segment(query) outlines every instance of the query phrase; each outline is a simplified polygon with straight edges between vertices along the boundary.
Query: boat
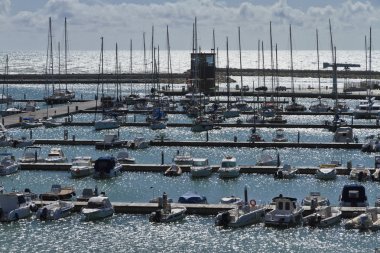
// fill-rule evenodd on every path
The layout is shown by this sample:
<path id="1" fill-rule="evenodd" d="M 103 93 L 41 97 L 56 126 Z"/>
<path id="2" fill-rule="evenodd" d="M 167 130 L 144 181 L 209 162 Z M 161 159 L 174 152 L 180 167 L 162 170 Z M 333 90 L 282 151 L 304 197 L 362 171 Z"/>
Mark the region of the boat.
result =
<path id="1" fill-rule="evenodd" d="M 330 204 L 330 202 L 328 198 L 323 196 L 321 196 L 320 192 L 310 192 L 310 194 L 303 199 L 301 203 L 303 207 L 304 206 L 309 206 L 315 209 L 316 207 L 321 206 L 329 206 Z"/>
<path id="2" fill-rule="evenodd" d="M 379 215 L 377 212 L 377 208 L 367 208 L 365 212 L 359 215 L 354 218 L 347 221 L 346 221 L 344 225 L 345 229 L 358 229 L 362 231 L 370 230 L 372 231 L 376 231 L 380 229 L 380 222 Z"/>
<path id="3" fill-rule="evenodd" d="M 166 193 L 164 191 L 163 195 L 162 200 L 163 201 L 158 203 L 158 207 L 159 209 L 151 213 L 149 217 L 149 221 L 151 222 L 166 223 L 178 221 L 183 220 L 186 216 L 186 211 L 187 211 L 186 207 L 181 207 L 181 206 L 173 208 L 172 208 L 170 203 L 168 203 L 168 198 Z"/>
<path id="4" fill-rule="evenodd" d="M 324 180 L 332 180 L 336 179 L 337 175 L 337 172 L 336 167 L 319 167 L 321 168 L 317 168 L 315 176 L 317 179 Z"/>
<path id="5" fill-rule="evenodd" d="M 353 133 L 353 129 L 350 127 L 346 126 L 344 127 L 338 127 L 334 133 L 333 142 L 344 143 L 350 143 L 355 142 L 356 139 Z"/>
<path id="6" fill-rule="evenodd" d="M 72 160 L 72 164 L 70 168 L 71 177 L 74 178 L 79 178 L 89 176 L 93 174 L 94 172 L 94 168 L 92 164 L 92 158 L 88 156 L 79 156 L 81 157 L 76 157 Z"/>
<path id="7" fill-rule="evenodd" d="M 272 166 L 279 167 L 281 163 L 280 157 L 277 148 L 266 148 L 262 149 L 261 153 L 256 163 L 257 166 Z"/>
<path id="8" fill-rule="evenodd" d="M 45 162 L 50 163 L 63 163 L 67 162 L 67 156 L 66 158 L 61 148 L 53 147 L 50 151 L 47 158 L 46 157 Z"/>
<path id="9" fill-rule="evenodd" d="M 245 200 L 243 204 L 239 205 L 232 209 L 224 212 L 219 213 L 216 217 L 215 224 L 218 226 L 229 227 L 233 227 L 233 228 L 246 226 L 259 223 L 263 221 L 265 216 L 266 208 L 261 205 L 256 205 L 256 201 L 253 199 L 248 202 L 247 186 L 245 188 Z"/>
<path id="10" fill-rule="evenodd" d="M 120 147 L 124 145 L 124 141 L 120 140 L 119 141 L 119 136 L 116 134 L 106 134 L 104 137 L 103 141 L 97 142 L 95 144 L 95 148 L 97 149 L 101 149 L 108 150 L 106 149 L 116 148 Z"/>
<path id="11" fill-rule="evenodd" d="M 362 145 L 361 151 L 366 152 L 380 152 L 380 134 L 376 135 L 378 136 L 372 135 L 368 136 L 365 138 L 367 142 Z"/>
<path id="12" fill-rule="evenodd" d="M 297 103 L 295 97 L 292 97 L 292 101 L 291 104 L 290 104 L 285 107 L 285 111 L 294 112 L 301 112 L 306 111 L 306 107 L 304 105 Z"/>
<path id="13" fill-rule="evenodd" d="M 24 219 L 29 217 L 32 215 L 32 211 L 35 211 L 37 208 L 34 202 L 30 197 L 29 192 L 11 192 L 5 193 L 0 194 L 0 221 L 4 222 L 15 221 L 20 219 Z"/>
<path id="14" fill-rule="evenodd" d="M 45 120 L 43 121 L 42 122 L 45 128 L 52 128 L 60 126 L 62 126 L 62 123 L 61 122 L 57 122 L 54 118 L 50 117 Z"/>
<path id="15" fill-rule="evenodd" d="M 63 200 L 70 200 L 74 195 L 75 197 L 75 191 L 74 187 L 69 186 L 67 187 L 62 187 L 61 185 L 55 184 L 56 185 L 52 185 L 51 190 L 50 192 L 45 192 L 47 193 L 40 194 L 39 198 L 42 200 L 50 201 Z"/>
<path id="16" fill-rule="evenodd" d="M 208 118 L 207 117 L 199 116 L 193 122 L 191 127 L 191 131 L 196 132 L 200 132 L 212 130 L 214 127 L 214 122 Z"/>
<path id="17" fill-rule="evenodd" d="M 121 171 L 122 165 L 118 162 L 116 158 L 112 156 L 103 156 L 105 157 L 100 157 L 95 161 L 93 178 L 98 179 L 102 179 L 115 177 L 121 175 Z"/>
<path id="18" fill-rule="evenodd" d="M 256 129 L 255 127 L 251 129 L 251 133 L 247 141 L 250 142 L 254 143 L 257 142 L 262 142 L 266 141 L 257 133 L 256 134 Z"/>
<path id="19" fill-rule="evenodd" d="M 369 98 L 369 97 L 365 100 L 359 100 L 359 105 L 354 109 L 353 114 L 354 118 L 357 119 L 367 119 L 374 118 L 378 117 L 378 116 L 380 112 L 380 103 L 373 98 Z"/>
<path id="20" fill-rule="evenodd" d="M 227 110 L 223 112 L 224 119 L 225 118 L 235 118 L 240 116 L 240 111 L 239 109 L 234 107 L 229 107 L 231 108 L 227 108 Z"/>
<path id="21" fill-rule="evenodd" d="M 274 178 L 277 179 L 290 179 L 295 178 L 298 171 L 298 169 L 294 168 L 293 168 L 288 164 L 284 164 L 283 167 L 279 167 L 277 171 L 274 174 Z"/>
<path id="22" fill-rule="evenodd" d="M 219 177 L 222 178 L 235 178 L 239 176 L 240 174 L 240 168 L 241 167 L 237 166 L 236 159 L 235 157 L 231 156 L 228 155 L 223 158 L 222 161 L 220 168 L 218 169 Z"/>
<path id="23" fill-rule="evenodd" d="M 166 171 L 165 169 L 164 175 L 167 176 L 171 176 L 169 177 L 176 176 L 180 176 L 182 174 L 182 170 L 181 167 L 175 164 L 172 164 Z"/>
<path id="24" fill-rule="evenodd" d="M 289 140 L 285 137 L 284 133 L 284 130 L 282 129 L 276 129 L 275 136 L 272 140 L 274 142 L 286 142 Z"/>
<path id="25" fill-rule="evenodd" d="M 45 159 L 41 157 L 41 147 L 37 146 L 27 146 L 29 147 L 25 147 L 23 155 L 19 160 L 20 163 L 34 163 L 45 162 Z"/>
<path id="26" fill-rule="evenodd" d="M 223 197 L 220 199 L 220 204 L 229 204 L 238 205 L 242 205 L 244 201 L 240 198 L 232 195 L 233 196 Z"/>
<path id="27" fill-rule="evenodd" d="M 70 215 L 74 208 L 74 204 L 73 202 L 63 201 L 58 200 L 51 203 L 45 206 L 40 207 L 37 211 L 36 214 L 36 218 L 42 220 L 58 220 L 58 219 L 66 217 Z"/>
<path id="28" fill-rule="evenodd" d="M 178 202 L 178 203 L 187 204 L 207 204 L 207 198 L 198 194 L 195 192 L 188 192 L 179 197 Z"/>
<path id="29" fill-rule="evenodd" d="M 188 152 L 182 151 L 184 152 L 180 152 L 178 149 L 176 155 L 173 159 L 173 162 L 177 165 L 192 166 L 193 164 L 193 159 L 192 155 Z"/>
<path id="30" fill-rule="evenodd" d="M 264 222 L 266 226 L 285 227 L 289 227 L 296 226 L 301 224 L 303 219 L 302 214 L 304 210 L 302 207 L 298 205 L 296 198 L 289 197 L 285 197 L 281 194 L 277 197 L 273 198 L 272 202 L 275 206 L 273 210 L 265 214 Z"/>
<path id="31" fill-rule="evenodd" d="M 211 175 L 212 173 L 212 169 L 210 165 L 209 164 L 208 159 L 202 158 L 194 158 L 193 161 L 192 165 L 190 168 L 190 173 L 193 178 L 200 177 L 207 177 Z"/>
<path id="32" fill-rule="evenodd" d="M 366 207 L 368 206 L 367 195 L 366 197 L 365 187 L 361 185 L 356 184 L 352 184 L 350 185 L 344 185 L 342 192 L 339 198 L 339 205 L 342 207 Z"/>
<path id="33" fill-rule="evenodd" d="M 114 213 L 114 209 L 108 197 L 101 195 L 102 196 L 91 197 L 88 201 L 87 206 L 85 207 L 81 210 L 82 220 L 87 221 L 97 220 L 112 216 Z"/>
<path id="34" fill-rule="evenodd" d="M 0 164 L 0 176 L 4 176 L 12 174 L 17 172 L 19 168 L 19 163 L 16 161 L 14 156 L 10 153 L 0 153 L 0 159 L 1 157 Z"/>
<path id="35" fill-rule="evenodd" d="M 150 143 L 150 142 L 143 137 L 136 137 L 134 140 L 128 143 L 128 147 L 132 148 L 133 149 L 144 149 L 149 147 Z"/>
<path id="36" fill-rule="evenodd" d="M 43 123 L 41 121 L 33 119 L 35 118 L 33 117 L 24 117 L 26 118 L 22 118 L 21 127 L 23 129 L 27 129 L 39 127 L 43 125 Z"/>
<path id="37" fill-rule="evenodd" d="M 88 202 L 88 201 L 91 197 L 95 197 L 98 196 L 98 189 L 96 185 L 95 188 L 96 189 L 89 188 L 85 188 L 82 190 L 82 194 L 76 198 L 76 201 L 83 202 Z M 101 194 L 105 195 L 104 192 Z"/>
<path id="38" fill-rule="evenodd" d="M 24 111 L 29 112 L 34 112 L 40 109 L 40 108 L 37 103 L 36 101 L 31 100 L 26 103 L 24 108 L 23 109 Z"/>
<path id="39" fill-rule="evenodd" d="M 75 93 L 64 89 L 54 89 L 52 94 L 44 97 L 44 100 L 47 105 L 60 104 L 66 103 L 68 102 L 75 97 Z"/>
<path id="40" fill-rule="evenodd" d="M 364 167 L 364 165 L 360 164 L 359 164 L 355 167 L 351 168 L 350 174 L 349 175 L 349 179 L 351 179 L 361 181 L 366 181 L 371 179 L 371 174 L 369 169 Z"/>
<path id="41" fill-rule="evenodd" d="M 153 130 L 157 130 L 166 129 L 167 125 L 166 121 L 162 120 L 153 120 L 150 124 L 150 128 Z"/>
<path id="42" fill-rule="evenodd" d="M 123 150 L 123 151 L 118 152 L 117 157 L 116 157 L 119 163 L 122 164 L 134 164 L 135 162 L 135 158 L 129 156 L 129 154 L 127 150 Z"/>
<path id="43" fill-rule="evenodd" d="M 321 97 L 319 96 L 317 100 L 312 102 L 310 107 L 309 108 L 310 111 L 315 113 L 326 112 L 330 111 L 331 109 L 331 108 L 327 103 L 323 101 Z"/>
<path id="44" fill-rule="evenodd" d="M 115 129 L 120 127 L 120 124 L 116 119 L 112 118 L 105 118 L 107 119 L 103 119 L 95 121 L 94 126 L 95 130 Z"/>
<path id="45" fill-rule="evenodd" d="M 286 124 L 287 122 L 287 120 L 285 119 L 283 119 L 282 115 L 275 115 L 272 117 L 270 117 L 265 120 L 266 123 L 275 124 Z"/>
<path id="46" fill-rule="evenodd" d="M 375 203 L 375 207 L 380 207 L 380 196 L 379 194 L 376 198 Z"/>
<path id="47" fill-rule="evenodd" d="M 322 228 L 332 226 L 340 223 L 341 219 L 342 212 L 340 211 L 339 207 L 323 206 L 321 206 L 316 208 L 314 213 L 311 214 L 304 217 L 303 218 L 303 224 L 306 225 L 313 227 L 317 227 Z"/>

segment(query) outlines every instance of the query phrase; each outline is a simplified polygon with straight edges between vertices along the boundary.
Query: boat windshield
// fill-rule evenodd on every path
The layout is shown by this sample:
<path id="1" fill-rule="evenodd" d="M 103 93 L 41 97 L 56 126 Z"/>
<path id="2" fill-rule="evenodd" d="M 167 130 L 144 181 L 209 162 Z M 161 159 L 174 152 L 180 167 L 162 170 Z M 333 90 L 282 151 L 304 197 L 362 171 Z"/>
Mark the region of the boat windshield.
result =
<path id="1" fill-rule="evenodd" d="M 207 166 L 208 164 L 207 160 L 198 161 L 194 160 L 196 161 L 193 161 L 193 166 Z"/>
<path id="2" fill-rule="evenodd" d="M 104 207 L 104 203 L 100 202 L 88 202 L 88 203 L 87 207 L 90 208 L 102 208 Z"/>
<path id="3" fill-rule="evenodd" d="M 236 167 L 236 162 L 234 161 L 223 161 L 222 163 L 222 167 L 227 167 L 228 168 L 232 167 Z"/>

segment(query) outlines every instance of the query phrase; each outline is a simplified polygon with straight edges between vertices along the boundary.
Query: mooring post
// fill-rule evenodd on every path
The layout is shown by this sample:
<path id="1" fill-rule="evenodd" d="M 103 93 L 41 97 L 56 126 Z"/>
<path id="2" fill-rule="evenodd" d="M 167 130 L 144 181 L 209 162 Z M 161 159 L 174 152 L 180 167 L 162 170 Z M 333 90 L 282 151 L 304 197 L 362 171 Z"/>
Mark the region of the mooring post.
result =
<path id="1" fill-rule="evenodd" d="M 29 136 L 30 134 L 30 139 L 34 138 L 33 137 L 32 129 L 31 131 L 30 129 Z"/>
<path id="2" fill-rule="evenodd" d="M 209 134 L 207 130 L 206 132 L 206 142 L 210 141 L 209 140 Z"/>
<path id="3" fill-rule="evenodd" d="M 234 136 L 234 142 L 237 142 L 237 136 Z"/>
<path id="4" fill-rule="evenodd" d="M 354 118 L 352 114 L 351 119 L 351 126 L 353 126 L 353 120 Z"/>
<path id="5" fill-rule="evenodd" d="M 297 138 L 297 142 L 300 143 L 300 132 L 298 130 Z"/>
<path id="6" fill-rule="evenodd" d="M 26 94 L 24 92 L 24 101 L 26 98 Z"/>
<path id="7" fill-rule="evenodd" d="M 136 117 L 135 113 L 133 117 L 134 123 L 136 122 Z"/>
<path id="8" fill-rule="evenodd" d="M 74 143 L 76 138 L 75 135 L 72 135 L 72 140 Z"/>
<path id="9" fill-rule="evenodd" d="M 161 165 L 164 165 L 164 151 L 162 151 L 161 154 Z"/>
<path id="10" fill-rule="evenodd" d="M 69 116 L 70 113 L 70 109 L 68 105 L 67 107 L 67 113 Z"/>
<path id="11" fill-rule="evenodd" d="M 2 119 L 2 123 L 4 126 L 5 122 L 4 118 L 2 118 Z"/>

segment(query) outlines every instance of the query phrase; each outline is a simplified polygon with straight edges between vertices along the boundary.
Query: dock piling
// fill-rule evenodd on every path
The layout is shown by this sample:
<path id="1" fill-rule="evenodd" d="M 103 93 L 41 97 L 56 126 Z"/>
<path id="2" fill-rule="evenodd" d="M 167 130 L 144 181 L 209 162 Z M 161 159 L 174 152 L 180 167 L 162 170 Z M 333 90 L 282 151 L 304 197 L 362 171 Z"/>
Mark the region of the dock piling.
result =
<path id="1" fill-rule="evenodd" d="M 297 137 L 297 143 L 300 143 L 300 132 L 298 130 Z"/>
<path id="2" fill-rule="evenodd" d="M 30 139 L 33 139 L 33 134 L 31 129 L 29 132 L 30 137 L 29 135 Z"/>
<path id="3" fill-rule="evenodd" d="M 206 142 L 210 141 L 209 140 L 209 134 L 207 130 L 206 132 Z"/>
<path id="4" fill-rule="evenodd" d="M 161 154 L 161 165 L 165 164 L 164 163 L 164 151 L 162 151 Z"/>

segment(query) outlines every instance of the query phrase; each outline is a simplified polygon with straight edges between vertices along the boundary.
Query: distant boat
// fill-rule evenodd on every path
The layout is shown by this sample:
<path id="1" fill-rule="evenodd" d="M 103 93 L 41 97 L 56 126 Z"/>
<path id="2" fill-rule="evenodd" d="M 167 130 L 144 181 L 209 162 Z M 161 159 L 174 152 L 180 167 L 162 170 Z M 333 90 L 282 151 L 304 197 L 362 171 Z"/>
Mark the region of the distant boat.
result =
<path id="1" fill-rule="evenodd" d="M 70 167 L 70 171 L 72 178 L 79 178 L 89 176 L 93 174 L 94 172 L 94 168 L 92 164 L 91 157 L 75 157 L 72 161 L 72 166 Z"/>
<path id="2" fill-rule="evenodd" d="M 353 133 L 353 129 L 350 127 L 347 126 L 343 127 L 338 127 L 335 132 L 334 134 L 333 141 L 339 143 L 351 143 L 355 142 L 355 137 Z"/>
<path id="3" fill-rule="evenodd" d="M 171 176 L 169 177 L 175 176 L 179 176 L 182 174 L 182 170 L 181 167 L 175 164 L 172 164 L 164 173 L 165 176 Z"/>
<path id="4" fill-rule="evenodd" d="M 47 193 L 40 194 L 39 198 L 42 200 L 50 201 L 61 200 L 70 200 L 74 195 L 75 197 L 75 190 L 74 188 L 69 186 L 67 187 L 62 187 L 61 185 L 55 184 L 56 185 L 52 185 L 51 190 L 50 192 L 45 192 Z"/>
<path id="5" fill-rule="evenodd" d="M 56 147 L 52 147 L 50 151 L 47 158 L 46 157 L 45 162 L 50 163 L 63 163 L 67 162 L 67 158 L 64 154 L 64 153 L 61 148 Z"/>
<path id="6" fill-rule="evenodd" d="M 257 160 L 256 165 L 259 166 L 273 166 L 277 167 L 280 166 L 281 162 L 279 153 L 277 149 L 278 148 L 265 148 L 263 149 L 262 149 L 261 153 Z"/>
<path id="7" fill-rule="evenodd" d="M 113 129 L 119 128 L 120 127 L 120 123 L 115 119 L 111 118 L 106 118 L 108 119 L 97 120 L 94 124 L 95 130 Z"/>
<path id="8" fill-rule="evenodd" d="M 39 208 L 36 213 L 36 217 L 41 220 L 56 220 L 69 216 L 74 208 L 74 204 L 73 202 L 61 201 L 58 200 L 47 205 Z"/>
<path id="9" fill-rule="evenodd" d="M 291 179 L 295 178 L 298 171 L 298 169 L 294 168 L 293 168 L 288 164 L 284 164 L 283 166 L 278 168 L 278 169 L 274 174 L 274 178 L 277 179 Z"/>
<path id="10" fill-rule="evenodd" d="M 104 157 L 100 157 L 95 161 L 94 170 L 95 170 L 93 176 L 96 179 L 101 179 L 112 178 L 121 175 L 121 171 L 122 165 L 118 162 L 116 158 L 112 156 L 106 156 Z"/>
<path id="11" fill-rule="evenodd" d="M 41 155 L 41 147 L 37 146 L 27 146 L 29 147 L 25 147 L 23 155 L 19 160 L 20 163 L 32 163 L 45 162 L 45 160 Z"/>
<path id="12" fill-rule="evenodd" d="M 315 212 L 307 216 L 303 217 L 303 223 L 306 225 L 313 227 L 317 227 L 322 228 L 327 227 L 338 224 L 340 223 L 341 219 L 342 212 L 339 209 L 339 207 L 323 206 L 319 207 L 317 207 Z"/>
<path id="13" fill-rule="evenodd" d="M 198 158 L 194 158 L 193 161 L 192 165 L 190 168 L 190 172 L 192 177 L 194 178 L 203 177 L 207 177 L 211 175 L 212 173 L 212 169 L 210 165 L 209 164 L 208 159 Z"/>
<path id="14" fill-rule="evenodd" d="M 368 205 L 367 197 L 364 186 L 355 184 L 351 184 L 353 185 L 344 185 L 341 194 L 339 198 L 339 205 L 342 207 L 367 207 Z"/>
<path id="15" fill-rule="evenodd" d="M 116 148 L 120 147 L 124 145 L 124 141 L 120 140 L 117 134 L 105 134 L 104 139 L 103 141 L 97 142 L 95 144 L 95 148 L 98 149 L 103 149 L 108 150 L 106 149 Z"/>
<path id="16" fill-rule="evenodd" d="M 123 150 L 123 151 L 118 152 L 117 157 L 116 157 L 119 163 L 122 164 L 134 164 L 135 162 L 135 158 L 134 158 L 130 156 L 128 151 L 127 150 Z"/>
<path id="17" fill-rule="evenodd" d="M 274 142 L 288 142 L 288 140 L 285 136 L 284 131 L 283 129 L 277 129 L 275 133 L 275 137 L 271 140 Z"/>
<path id="18" fill-rule="evenodd" d="M 168 204 L 168 198 L 166 193 L 164 191 L 162 199 L 162 203 L 159 202 L 159 209 L 154 212 L 153 211 L 149 217 L 149 221 L 154 222 L 166 223 L 171 222 L 179 221 L 184 219 L 185 218 L 187 209 L 184 207 L 177 207 L 173 208 L 169 202 Z"/>
<path id="19" fill-rule="evenodd" d="M 205 196 L 202 196 L 196 193 L 192 192 L 188 192 L 179 197 L 178 202 L 178 203 L 195 204 L 207 204 L 207 200 Z"/>
<path id="20" fill-rule="evenodd" d="M 304 210 L 301 206 L 298 205 L 297 198 L 283 197 L 281 193 L 278 197 L 273 198 L 272 202 L 275 204 L 275 209 L 265 214 L 265 225 L 267 226 L 286 227 L 284 228 L 300 225 L 302 222 L 302 214 Z"/>
<path id="21" fill-rule="evenodd" d="M 3 176 L 12 174 L 17 172 L 19 168 L 19 164 L 15 159 L 15 158 L 12 154 L 8 153 L 0 153 L 0 176 Z"/>
<path id="22" fill-rule="evenodd" d="M 36 206 L 34 202 L 28 197 L 27 193 L 17 192 L 12 192 L 8 193 L 4 193 L 0 194 L 0 204 L 2 212 L 0 214 L 0 221 L 3 221 L 7 222 L 12 221 L 16 221 L 20 219 L 24 219 L 30 217 L 32 214 L 32 210 L 36 211 Z"/>
<path id="23" fill-rule="evenodd" d="M 304 206 L 308 206 L 316 208 L 318 206 L 329 206 L 330 204 L 330 202 L 328 198 L 323 196 L 321 196 L 320 192 L 311 192 L 310 194 L 303 199 L 301 204 Z"/>
<path id="24" fill-rule="evenodd" d="M 101 196 L 91 197 L 88 201 L 88 202 L 87 206 L 82 209 L 81 212 L 82 216 L 82 220 L 87 221 L 97 220 L 112 216 L 114 213 L 114 209 L 111 203 L 107 197 L 103 195 Z"/>
<path id="25" fill-rule="evenodd" d="M 331 108 L 328 104 L 323 101 L 321 97 L 317 97 L 319 98 L 317 100 L 312 102 L 311 106 L 309 108 L 310 111 L 315 113 L 326 112 L 330 111 L 331 109 Z"/>
<path id="26" fill-rule="evenodd" d="M 219 177 L 222 178 L 235 178 L 239 177 L 240 173 L 240 167 L 237 165 L 236 158 L 232 156 L 225 156 L 222 160 L 222 162 L 220 168 L 218 169 Z"/>
<path id="27" fill-rule="evenodd" d="M 346 221 L 344 225 L 345 229 L 358 229 L 362 231 L 370 230 L 375 231 L 380 230 L 380 217 L 378 213 L 377 212 L 377 208 L 367 208 L 365 212 L 365 213 L 360 214 L 354 218 L 347 221 Z"/>
<path id="28" fill-rule="evenodd" d="M 211 120 L 205 117 L 201 116 L 198 116 L 193 122 L 191 127 L 191 131 L 196 132 L 200 132 L 212 130 L 214 127 L 214 122 Z"/>

